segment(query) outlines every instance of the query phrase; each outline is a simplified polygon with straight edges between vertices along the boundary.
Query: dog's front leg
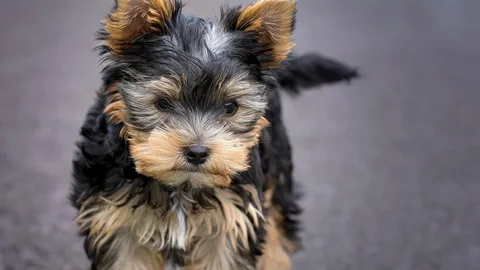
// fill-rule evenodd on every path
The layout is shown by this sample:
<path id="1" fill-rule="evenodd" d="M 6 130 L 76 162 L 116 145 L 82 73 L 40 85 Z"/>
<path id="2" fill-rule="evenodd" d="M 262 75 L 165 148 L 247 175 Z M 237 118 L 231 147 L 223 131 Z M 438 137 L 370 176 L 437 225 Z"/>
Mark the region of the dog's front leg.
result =
<path id="1" fill-rule="evenodd" d="M 196 246 L 192 254 L 189 258 L 190 263 L 186 265 L 185 270 L 255 270 L 255 264 L 245 252 L 241 252 L 235 248 L 233 248 L 227 236 L 223 235 L 220 235 L 215 237 L 201 240 Z"/>
<path id="2" fill-rule="evenodd" d="M 256 270 L 291 270 L 291 263 L 289 255 L 282 245 L 281 235 L 277 227 L 273 218 L 269 218 L 265 226 L 267 233 L 266 241 L 264 245 L 263 252 L 262 256 L 259 258 Z"/>
<path id="3" fill-rule="evenodd" d="M 98 251 L 94 257 L 96 258 L 91 269 L 100 270 L 165 270 L 165 261 L 162 253 L 153 251 L 147 247 L 139 245 L 132 234 L 128 232 L 120 233 L 114 236 L 111 241 Z"/>

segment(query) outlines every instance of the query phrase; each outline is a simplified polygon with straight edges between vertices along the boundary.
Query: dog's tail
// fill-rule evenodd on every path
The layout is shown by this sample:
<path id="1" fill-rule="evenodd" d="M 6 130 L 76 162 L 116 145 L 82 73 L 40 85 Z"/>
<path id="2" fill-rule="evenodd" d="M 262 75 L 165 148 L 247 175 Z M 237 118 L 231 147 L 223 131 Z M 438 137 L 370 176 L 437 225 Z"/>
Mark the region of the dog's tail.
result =
<path id="1" fill-rule="evenodd" d="M 276 77 L 281 88 L 293 94 L 299 94 L 301 89 L 307 89 L 326 84 L 332 84 L 342 82 L 349 82 L 353 79 L 360 77 L 358 70 L 336 60 L 312 53 L 308 53 L 300 56 L 290 55 L 275 72 Z"/>

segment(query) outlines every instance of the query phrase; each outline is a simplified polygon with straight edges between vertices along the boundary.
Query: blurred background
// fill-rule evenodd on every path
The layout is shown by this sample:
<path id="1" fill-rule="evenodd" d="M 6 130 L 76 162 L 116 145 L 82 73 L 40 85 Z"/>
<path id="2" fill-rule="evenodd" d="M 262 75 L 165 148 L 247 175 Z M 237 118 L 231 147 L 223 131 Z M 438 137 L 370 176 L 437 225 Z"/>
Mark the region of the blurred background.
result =
<path id="1" fill-rule="evenodd" d="M 298 52 L 318 52 L 360 68 L 365 78 L 348 85 L 329 86 L 294 99 L 284 98 L 285 117 L 294 148 L 296 176 L 306 192 L 302 204 L 305 210 L 303 217 L 305 249 L 294 256 L 294 269 L 337 270 L 357 269 L 374 270 L 480 270 L 480 0 L 298 0 L 298 22 L 295 34 Z M 66 199 L 71 181 L 70 164 L 79 129 L 88 106 L 92 104 L 94 91 L 100 86 L 100 60 L 92 50 L 95 45 L 94 34 L 114 0 L 79 1 L 75 0 L 0 0 L 0 153 L 0 270 L 43 269 L 87 269 L 86 259 L 72 219 L 75 214 Z M 190 0 L 186 10 L 202 16 L 218 15 L 219 6 L 224 0 Z M 245 4 L 251 1 L 230 0 L 230 4 Z"/>

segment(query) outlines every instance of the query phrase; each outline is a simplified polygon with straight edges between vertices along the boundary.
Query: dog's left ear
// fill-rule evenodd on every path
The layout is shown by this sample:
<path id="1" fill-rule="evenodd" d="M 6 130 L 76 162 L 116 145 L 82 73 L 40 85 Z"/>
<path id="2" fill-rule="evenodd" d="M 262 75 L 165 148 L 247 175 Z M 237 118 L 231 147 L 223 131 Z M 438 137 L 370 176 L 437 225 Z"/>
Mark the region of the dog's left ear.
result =
<path id="1" fill-rule="evenodd" d="M 294 46 L 292 41 L 292 37 L 295 21 L 296 5 L 295 0 L 258 0 L 255 4 L 236 9 L 222 14 L 222 20 L 228 30 L 238 30 L 254 34 L 257 42 L 263 47 L 262 56 L 260 59 L 262 66 L 269 68 L 276 67 L 286 58 Z"/>

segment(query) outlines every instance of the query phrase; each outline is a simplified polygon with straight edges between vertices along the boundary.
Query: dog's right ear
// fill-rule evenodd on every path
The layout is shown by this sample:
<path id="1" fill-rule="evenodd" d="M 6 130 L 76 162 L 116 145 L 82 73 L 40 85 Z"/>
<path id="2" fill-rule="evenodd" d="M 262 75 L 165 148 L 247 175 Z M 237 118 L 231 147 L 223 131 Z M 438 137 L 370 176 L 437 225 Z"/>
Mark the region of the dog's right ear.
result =
<path id="1" fill-rule="evenodd" d="M 135 39 L 143 34 L 153 32 L 164 31 L 167 25 L 177 16 L 181 9 L 182 5 L 180 1 L 176 0 L 115 0 L 115 7 L 104 22 L 105 28 L 102 38 L 106 46 L 110 48 L 113 53 L 120 53 L 122 49 L 132 43 Z"/>

